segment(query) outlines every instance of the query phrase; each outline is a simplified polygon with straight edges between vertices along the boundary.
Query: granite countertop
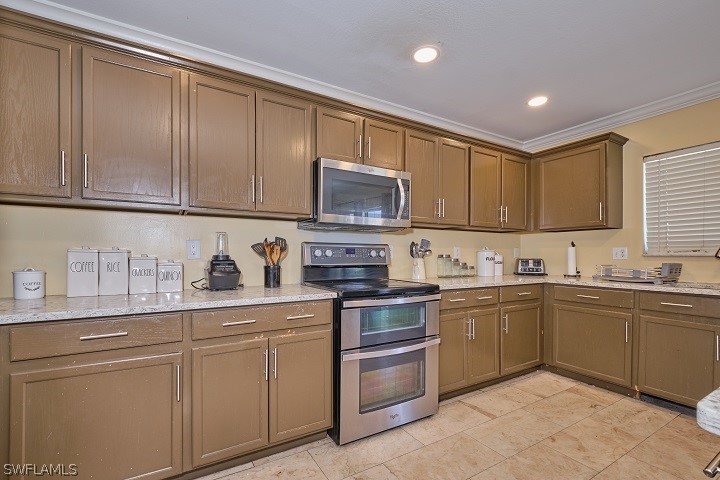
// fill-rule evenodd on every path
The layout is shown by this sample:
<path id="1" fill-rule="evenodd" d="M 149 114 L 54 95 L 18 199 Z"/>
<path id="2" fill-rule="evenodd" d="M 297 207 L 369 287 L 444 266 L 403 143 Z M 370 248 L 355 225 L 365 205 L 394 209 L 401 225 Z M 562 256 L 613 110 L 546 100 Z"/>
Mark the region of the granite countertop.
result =
<path id="1" fill-rule="evenodd" d="M 698 402 L 696 415 L 698 425 L 702 428 L 717 435 L 720 435 L 720 389 L 717 389 L 709 394 Z"/>
<path id="2" fill-rule="evenodd" d="M 82 297 L 49 296 L 42 299 L 26 300 L 16 300 L 9 298 L 0 298 L 0 325 L 83 318 L 171 312 L 202 309 L 270 304 L 329 299 L 335 298 L 336 294 L 329 291 L 298 285 L 283 285 L 279 288 L 267 289 L 261 286 L 249 286 L 236 290 L 217 291 L 199 290 L 185 290 L 181 292 L 171 293 Z"/>

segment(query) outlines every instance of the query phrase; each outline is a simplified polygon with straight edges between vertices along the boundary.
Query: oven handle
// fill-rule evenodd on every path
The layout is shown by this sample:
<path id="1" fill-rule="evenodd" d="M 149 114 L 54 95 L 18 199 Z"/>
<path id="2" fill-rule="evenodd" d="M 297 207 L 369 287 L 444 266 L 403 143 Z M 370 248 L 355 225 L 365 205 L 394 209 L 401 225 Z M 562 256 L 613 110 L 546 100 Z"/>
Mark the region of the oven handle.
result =
<path id="1" fill-rule="evenodd" d="M 436 294 L 430 295 L 393 298 L 375 299 L 351 300 L 343 301 L 343 308 L 363 307 L 384 306 L 397 305 L 401 304 L 422 303 L 432 301 L 440 300 L 441 296 L 440 294 Z"/>
<path id="2" fill-rule="evenodd" d="M 434 338 L 432 339 L 418 344 L 386 350 L 363 353 L 346 353 L 341 356 L 343 362 L 350 361 L 369 359 L 401 354 L 427 348 L 441 343 L 441 338 Z"/>

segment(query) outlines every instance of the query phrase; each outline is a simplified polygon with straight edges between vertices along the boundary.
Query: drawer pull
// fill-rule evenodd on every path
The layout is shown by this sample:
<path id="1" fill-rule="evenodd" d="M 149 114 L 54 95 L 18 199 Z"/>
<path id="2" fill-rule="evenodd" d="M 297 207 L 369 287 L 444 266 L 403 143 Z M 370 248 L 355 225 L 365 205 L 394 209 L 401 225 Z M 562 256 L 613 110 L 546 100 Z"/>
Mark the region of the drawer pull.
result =
<path id="1" fill-rule="evenodd" d="M 128 332 L 118 332 L 114 333 L 102 334 L 84 336 L 78 337 L 81 341 L 101 339 L 110 338 L 121 337 L 128 336 Z"/>
<path id="2" fill-rule="evenodd" d="M 447 301 L 452 302 L 462 302 L 467 300 L 464 298 L 458 298 L 456 299 L 450 299 Z"/>
<path id="3" fill-rule="evenodd" d="M 252 319 L 254 320 L 249 320 L 230 322 L 225 322 L 221 325 L 224 327 L 234 326 L 251 324 L 256 323 L 256 320 Z"/>
<path id="4" fill-rule="evenodd" d="M 687 308 L 691 308 L 694 306 L 690 304 L 684 304 L 665 302 L 660 302 L 661 305 L 670 306 L 683 307 Z"/>
<path id="5" fill-rule="evenodd" d="M 594 299 L 598 299 L 601 297 L 597 296 L 587 295 L 582 294 L 578 294 L 575 296 L 582 298 Z"/>
<path id="6" fill-rule="evenodd" d="M 286 320 L 294 320 L 311 318 L 315 317 L 315 314 L 302 314 L 304 315 L 288 316 L 287 315 Z"/>
<path id="7" fill-rule="evenodd" d="M 517 295 L 519 296 L 523 296 L 530 295 L 533 293 L 531 292 L 518 292 Z"/>
<path id="8" fill-rule="evenodd" d="M 477 300 L 482 300 L 493 299 L 493 296 L 483 296 L 479 297 L 476 297 Z"/>

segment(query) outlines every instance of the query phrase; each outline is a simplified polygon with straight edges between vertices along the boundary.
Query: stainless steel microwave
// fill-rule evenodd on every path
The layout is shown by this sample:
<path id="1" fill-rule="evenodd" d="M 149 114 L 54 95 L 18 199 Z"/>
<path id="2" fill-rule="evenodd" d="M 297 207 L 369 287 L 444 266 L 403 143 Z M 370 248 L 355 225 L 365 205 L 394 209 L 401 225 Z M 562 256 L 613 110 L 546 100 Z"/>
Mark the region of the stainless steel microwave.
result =
<path id="1" fill-rule="evenodd" d="M 321 230 L 357 230 L 388 231 L 410 228 L 411 180 L 411 173 L 324 158 L 319 158 L 314 163 L 313 218 L 298 222 L 299 228 Z"/>

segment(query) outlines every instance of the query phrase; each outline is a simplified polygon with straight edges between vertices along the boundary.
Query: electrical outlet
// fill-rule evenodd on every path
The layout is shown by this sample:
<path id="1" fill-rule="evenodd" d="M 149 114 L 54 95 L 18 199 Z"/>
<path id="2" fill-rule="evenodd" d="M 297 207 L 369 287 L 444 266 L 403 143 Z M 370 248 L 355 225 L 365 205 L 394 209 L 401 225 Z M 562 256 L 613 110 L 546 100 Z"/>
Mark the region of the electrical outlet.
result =
<path id="1" fill-rule="evenodd" d="M 613 260 L 626 260 L 628 257 L 628 251 L 627 247 L 614 247 L 612 250 Z"/>
<path id="2" fill-rule="evenodd" d="M 200 240 L 186 240 L 187 259 L 191 260 L 194 259 L 201 259 L 200 246 Z"/>
<path id="3" fill-rule="evenodd" d="M 515 259 L 520 258 L 520 248 L 516 247 L 513 250 L 513 258 Z"/>
<path id="4" fill-rule="evenodd" d="M 461 251 L 459 246 L 454 246 L 453 249 L 453 258 L 460 258 Z"/>

